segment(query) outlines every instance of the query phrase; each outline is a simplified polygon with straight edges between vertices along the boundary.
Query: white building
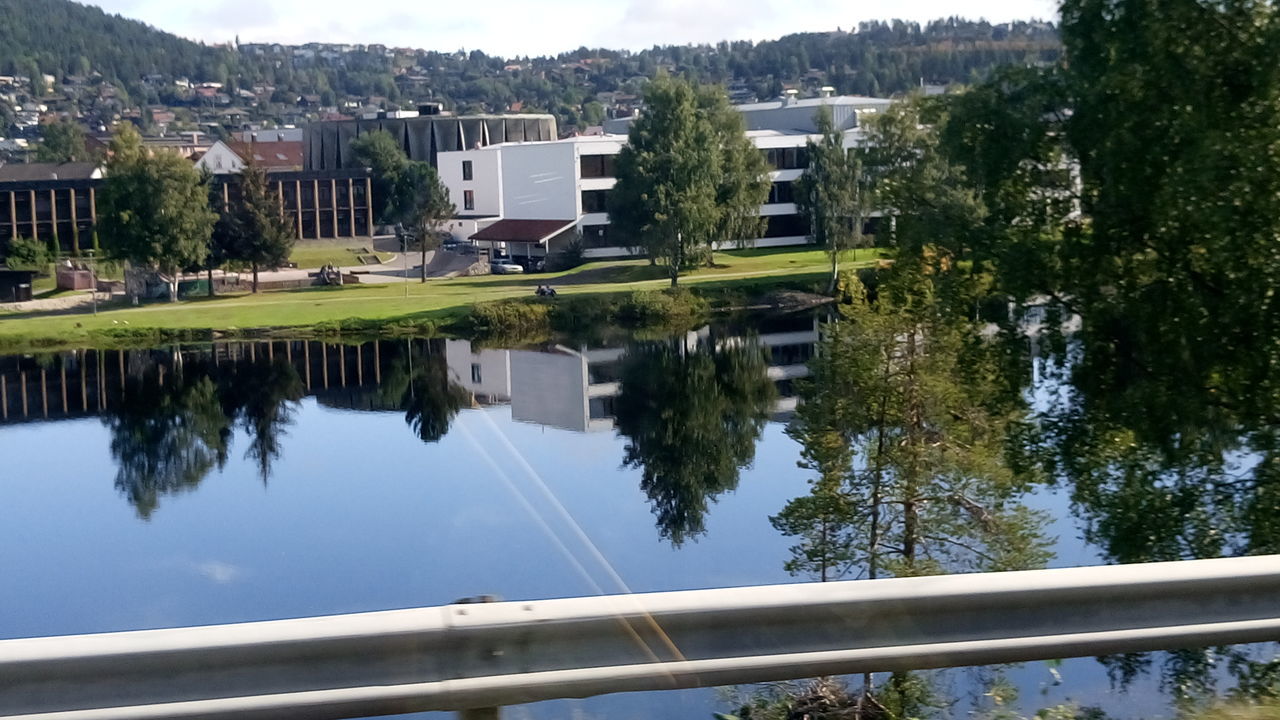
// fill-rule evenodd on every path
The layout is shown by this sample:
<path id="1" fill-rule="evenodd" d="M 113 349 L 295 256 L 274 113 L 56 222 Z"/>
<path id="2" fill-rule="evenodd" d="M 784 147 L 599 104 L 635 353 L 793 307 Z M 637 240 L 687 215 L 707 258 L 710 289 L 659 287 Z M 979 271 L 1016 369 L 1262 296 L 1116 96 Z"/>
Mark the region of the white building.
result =
<path id="1" fill-rule="evenodd" d="M 513 420 L 579 432 L 607 431 L 614 429 L 615 399 L 621 391 L 619 376 L 626 353 L 625 347 L 571 347 L 559 344 L 533 349 L 475 349 L 467 340 L 448 340 L 445 348 L 451 380 L 467 389 L 483 404 L 510 404 Z M 773 420 L 786 421 L 799 405 L 793 380 L 809 376 L 808 364 L 820 337 L 818 320 L 807 314 L 766 319 L 757 336 L 713 336 L 707 328 L 685 334 L 684 342 L 691 349 L 710 344 L 720 347 L 727 345 L 755 345 L 767 351 L 767 377 L 775 383 L 778 393 L 772 409 Z"/>
<path id="2" fill-rule="evenodd" d="M 626 143 L 626 135 L 578 136 L 555 141 L 494 144 L 480 149 L 438 153 L 438 170 L 460 215 L 447 229 L 460 241 L 469 238 L 499 254 L 539 259 L 563 249 L 576 236 L 581 236 L 587 257 L 610 257 L 630 254 L 630 250 L 610 238 L 606 196 L 615 183 L 613 159 Z M 770 165 L 771 193 L 759 213 L 768 220 L 763 235 L 748 242 L 756 248 L 808 243 L 808 228 L 799 216 L 791 195 L 792 184 L 807 168 L 807 142 L 817 137 L 807 132 L 778 129 L 757 129 L 746 132 L 754 144 L 764 153 Z M 846 147 L 853 147 L 862 133 L 856 127 L 844 130 Z M 794 117 L 789 114 L 772 116 L 788 123 Z M 814 113 L 818 104 L 809 104 L 804 111 Z"/>

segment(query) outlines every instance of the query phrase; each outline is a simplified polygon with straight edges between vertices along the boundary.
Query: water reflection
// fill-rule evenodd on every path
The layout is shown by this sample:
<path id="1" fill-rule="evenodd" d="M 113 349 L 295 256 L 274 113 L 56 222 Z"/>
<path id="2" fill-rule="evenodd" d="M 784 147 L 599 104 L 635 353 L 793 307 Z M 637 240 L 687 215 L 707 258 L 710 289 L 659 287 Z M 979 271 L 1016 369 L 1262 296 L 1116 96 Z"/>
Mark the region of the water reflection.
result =
<path id="1" fill-rule="evenodd" d="M 764 351 L 755 341 L 711 336 L 704 338 L 679 338 L 633 345 L 623 357 L 616 406 L 617 433 L 626 438 L 623 464 L 641 470 L 641 487 L 651 502 L 659 529 L 676 546 L 703 533 L 708 506 L 719 494 L 736 489 L 740 471 L 754 460 L 756 442 L 769 416 L 776 391 L 767 374 Z"/>
<path id="2" fill-rule="evenodd" d="M 480 348 L 465 340 L 414 339 L 342 344 L 295 340 L 237 341 L 146 350 L 92 350 L 0 358 L 0 425 L 99 416 L 110 432 L 117 488 L 143 518 L 152 516 L 164 496 L 194 490 L 212 471 L 222 468 L 238 440 L 265 484 L 286 448 L 284 440 L 301 400 L 312 396 L 323 407 L 344 411 L 402 413 L 407 429 L 426 444 L 440 441 L 463 409 L 509 404 L 514 420 L 578 432 L 616 431 L 628 441 L 618 463 L 641 470 L 641 487 L 653 504 L 659 534 L 677 545 L 702 533 L 708 505 L 720 494 L 736 487 L 739 470 L 751 464 L 760 432 L 768 419 L 787 420 L 797 405 L 792 380 L 804 376 L 817 336 L 817 320 L 807 315 L 766 320 L 759 334 L 748 328 L 707 328 L 664 340 L 624 341 L 605 347 L 553 344 L 516 349 Z"/>

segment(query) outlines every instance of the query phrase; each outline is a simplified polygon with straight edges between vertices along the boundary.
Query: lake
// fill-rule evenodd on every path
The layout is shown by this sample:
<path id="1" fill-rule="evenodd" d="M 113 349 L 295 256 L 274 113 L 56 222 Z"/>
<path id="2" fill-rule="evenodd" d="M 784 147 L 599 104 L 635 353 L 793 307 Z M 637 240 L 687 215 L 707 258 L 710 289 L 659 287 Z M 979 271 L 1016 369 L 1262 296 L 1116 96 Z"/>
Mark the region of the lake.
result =
<path id="1" fill-rule="evenodd" d="M 388 340 L 348 345 L 306 341 L 244 341 L 139 350 L 90 350 L 0 358 L 0 637 L 7 638 L 225 623 L 444 604 L 481 594 L 514 600 L 797 582 L 784 568 L 794 538 L 784 537 L 770 521 L 791 499 L 807 494 L 812 473 L 798 466 L 800 445 L 785 432 L 821 328 L 813 315 L 797 315 L 637 342 L 619 336 L 588 342 L 551 341 L 518 348 L 488 347 L 466 340 Z M 771 385 L 757 424 L 742 433 L 746 446 L 691 442 L 688 457 L 660 457 L 640 442 L 645 411 L 621 407 L 628 359 L 650 358 L 657 381 L 645 390 L 657 413 L 685 402 L 661 388 L 662 358 L 642 346 L 683 357 L 707 347 L 745 347 L 765 359 L 756 370 Z M 1122 687 L 1113 686 L 1106 667 L 1089 658 L 1061 663 L 1029 663 L 1003 671 L 1022 711 L 1067 702 L 1101 706 L 1115 718 L 1171 715 L 1158 667 Z M 509 718 L 706 718 L 734 707 L 714 690 L 613 695 L 508 708 Z M 1051 484 L 1028 492 L 1026 506 L 1047 512 L 1052 567 L 1101 563 L 1107 556 L 1087 541 L 1067 491 Z M 991 709 L 990 668 L 931 673 L 951 700 L 944 716 Z M 695 465 L 723 451 L 723 468 L 694 497 L 645 474 L 659 463 Z M 714 429 L 740 417 L 729 401 L 705 414 Z M 715 383 L 729 370 L 709 364 Z"/>

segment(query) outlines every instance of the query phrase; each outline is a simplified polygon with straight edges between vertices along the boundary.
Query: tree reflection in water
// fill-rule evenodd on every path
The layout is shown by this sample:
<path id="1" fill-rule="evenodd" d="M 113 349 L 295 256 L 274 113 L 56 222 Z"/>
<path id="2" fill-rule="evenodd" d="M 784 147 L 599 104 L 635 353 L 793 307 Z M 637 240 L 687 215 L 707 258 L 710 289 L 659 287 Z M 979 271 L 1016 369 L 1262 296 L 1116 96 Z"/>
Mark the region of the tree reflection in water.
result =
<path id="1" fill-rule="evenodd" d="M 749 341 L 691 342 L 682 337 L 665 341 L 637 343 L 629 348 L 623 360 L 620 375 L 621 388 L 615 406 L 617 434 L 625 438 L 623 465 L 641 469 L 641 488 L 649 498 L 661 535 L 677 546 L 704 533 L 708 505 L 722 493 L 737 487 L 740 471 L 753 462 L 756 443 L 769 416 L 776 391 L 768 376 L 763 350 Z"/>
<path id="2" fill-rule="evenodd" d="M 221 469 L 229 456 L 234 430 L 238 425 L 248 436 L 246 458 L 254 460 L 261 480 L 268 481 L 272 463 L 280 456 L 280 438 L 292 420 L 293 409 L 303 395 L 303 385 L 295 368 L 281 358 L 262 356 L 215 363 L 207 354 L 188 357 L 176 352 L 163 363 L 153 356 L 138 357 L 135 369 L 126 378 L 120 400 L 103 410 L 102 421 L 111 433 L 111 451 L 118 465 L 115 484 L 143 518 L 149 518 L 159 504 L 160 497 L 194 489 L 214 467 Z"/>
<path id="3" fill-rule="evenodd" d="M 405 341 L 404 347 L 396 346 L 393 357 L 383 375 L 383 381 L 374 393 L 378 407 L 396 409 L 405 412 L 405 422 L 423 443 L 436 443 L 448 432 L 451 422 L 460 410 L 473 404 L 471 394 L 450 379 L 442 341 Z"/>
<path id="4" fill-rule="evenodd" d="M 158 506 L 160 497 L 195 489 L 211 469 L 224 466 L 228 455 L 233 419 L 225 412 L 214 380 L 198 366 L 170 369 L 160 365 L 152 365 L 141 372 L 128 376 L 121 401 L 103 413 L 102 421 L 111 433 L 110 449 L 118 465 L 115 484 L 142 518 L 148 519 Z"/>

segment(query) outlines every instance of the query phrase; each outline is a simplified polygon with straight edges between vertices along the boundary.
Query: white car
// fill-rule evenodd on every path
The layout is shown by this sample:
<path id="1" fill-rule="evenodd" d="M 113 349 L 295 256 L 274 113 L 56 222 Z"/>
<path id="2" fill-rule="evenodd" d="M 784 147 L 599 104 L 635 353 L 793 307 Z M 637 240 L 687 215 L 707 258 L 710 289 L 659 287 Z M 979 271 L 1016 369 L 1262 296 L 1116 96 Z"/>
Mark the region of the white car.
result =
<path id="1" fill-rule="evenodd" d="M 517 264 L 506 261 L 496 261 L 491 263 L 491 272 L 495 274 L 515 274 L 524 272 L 524 268 Z"/>

